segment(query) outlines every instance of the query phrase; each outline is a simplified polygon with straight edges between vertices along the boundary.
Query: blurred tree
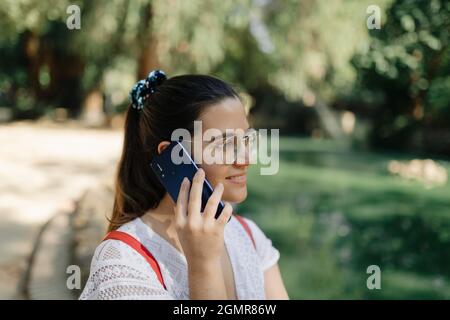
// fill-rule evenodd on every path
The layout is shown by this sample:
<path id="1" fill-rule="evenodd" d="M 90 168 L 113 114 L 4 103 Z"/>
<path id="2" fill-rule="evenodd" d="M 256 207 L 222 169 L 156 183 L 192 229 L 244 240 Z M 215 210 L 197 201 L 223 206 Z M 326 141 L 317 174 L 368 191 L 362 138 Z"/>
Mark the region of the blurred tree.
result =
<path id="1" fill-rule="evenodd" d="M 339 127 L 328 105 L 340 93 L 349 92 L 357 74 L 348 62 L 357 47 L 369 41 L 366 25 L 366 9 L 371 1 L 340 1 L 326 2 L 266 0 L 254 0 L 226 2 L 203 1 L 195 0 L 190 2 L 168 1 L 155 5 L 155 32 L 159 41 L 158 47 L 162 65 L 179 72 L 196 72 L 213 73 L 239 85 L 253 97 L 255 106 L 254 111 L 265 116 L 268 122 L 264 123 L 265 127 L 277 126 L 290 132 L 313 129 L 317 125 L 310 111 L 301 106 L 317 106 L 313 110 L 331 136 L 339 136 Z M 391 1 L 378 1 L 381 8 Z"/>
<path id="2" fill-rule="evenodd" d="M 78 115 L 84 98 L 89 92 L 101 86 L 101 81 L 106 70 L 126 48 L 122 46 L 130 4 L 130 0 L 100 1 L 84 1 L 76 3 L 81 7 L 81 30 L 69 30 L 66 25 L 67 14 L 66 9 L 71 3 L 67 1 L 51 1 L 43 2 L 20 0 L 22 1 L 5 1 L 0 4 L 0 47 L 7 57 L 1 61 L 0 89 L 9 93 L 11 103 L 16 106 L 20 99 L 15 88 L 27 89 L 27 95 L 33 97 L 30 103 L 43 103 L 48 105 L 68 108 L 72 115 Z"/>
<path id="3" fill-rule="evenodd" d="M 110 70 L 117 69 L 129 74 L 134 69 L 138 78 L 144 78 L 152 68 L 163 67 L 171 74 L 185 72 L 209 72 L 224 59 L 224 46 L 228 21 L 232 9 L 241 3 L 202 1 L 165 1 L 157 2 L 148 0 L 78 1 L 74 3 L 67 1 L 49 1 L 44 3 L 30 0 L 5 1 L 0 4 L 0 48 L 5 59 L 1 60 L 0 90 L 8 95 L 10 104 L 16 107 L 21 99 L 20 93 L 27 96 L 28 108 L 34 108 L 37 102 L 49 105 L 69 108 L 72 115 L 78 115 L 84 99 L 90 92 L 101 89 Z M 81 30 L 69 30 L 65 23 L 68 16 L 66 9 L 71 4 L 78 4 L 81 9 Z M 117 88 L 117 81 L 112 80 L 105 84 Z M 128 88 L 133 84 L 128 82 L 123 87 Z M 244 6 L 249 1 L 241 1 Z"/>
<path id="4" fill-rule="evenodd" d="M 113 105 L 126 104 L 128 90 L 137 78 L 142 78 L 153 68 L 163 68 L 170 75 L 190 72 L 216 75 L 236 84 L 253 98 L 256 113 L 265 115 L 266 127 L 290 127 L 290 132 L 311 132 L 321 124 L 331 136 L 339 136 L 339 122 L 330 106 L 349 95 L 356 79 L 360 96 L 353 94 L 355 101 L 371 102 L 372 109 L 383 104 L 383 116 L 376 118 L 374 137 L 380 137 L 393 128 L 403 127 L 405 123 L 427 123 L 431 128 L 439 121 L 443 122 L 448 111 L 448 39 L 445 35 L 448 4 L 442 1 L 420 2 L 396 1 L 389 11 L 387 22 L 380 31 L 374 29 L 369 40 L 366 23 L 369 0 L 325 1 L 292 0 L 184 1 L 119 0 L 77 1 L 81 9 L 81 30 L 69 30 L 66 26 L 68 0 L 40 2 L 29 0 L 8 0 L 0 2 L 0 49 L 4 58 L 0 62 L 0 97 L 23 114 L 37 109 L 39 105 L 70 108 L 72 115 L 77 115 L 86 98 L 93 92 L 104 92 Z M 359 47 L 368 48 L 353 60 L 354 69 L 349 61 Z M 377 1 L 382 9 L 393 0 Z"/>
<path id="5" fill-rule="evenodd" d="M 450 2 L 442 0 L 420 1 L 398 0 L 387 10 L 387 20 L 381 30 L 372 30 L 370 46 L 354 57 L 353 62 L 358 72 L 358 82 L 356 88 L 356 101 L 361 101 L 370 109 L 373 116 L 373 130 L 371 134 L 371 142 L 376 146 L 444 153 L 450 154 L 450 51 L 449 45 L 450 37 Z"/>

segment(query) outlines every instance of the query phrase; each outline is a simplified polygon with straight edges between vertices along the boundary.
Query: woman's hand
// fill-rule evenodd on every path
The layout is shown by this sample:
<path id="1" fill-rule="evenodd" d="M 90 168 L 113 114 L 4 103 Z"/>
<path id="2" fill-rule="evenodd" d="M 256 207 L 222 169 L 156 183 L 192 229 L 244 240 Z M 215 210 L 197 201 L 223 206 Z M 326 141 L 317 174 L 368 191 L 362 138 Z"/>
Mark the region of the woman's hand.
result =
<path id="1" fill-rule="evenodd" d="M 221 265 L 221 258 L 224 247 L 224 228 L 229 219 L 232 214 L 232 206 L 227 202 L 218 219 L 215 219 L 215 214 L 220 200 L 223 193 L 223 185 L 220 183 L 216 186 L 206 205 L 203 213 L 200 212 L 201 208 L 201 199 L 203 184 L 205 177 L 204 169 L 199 169 L 194 177 L 191 189 L 189 190 L 190 181 L 186 178 L 183 180 L 175 208 L 175 227 L 188 264 L 188 269 L 189 291 L 190 299 L 227 299 L 226 288 Z"/>
<path id="2" fill-rule="evenodd" d="M 205 173 L 203 169 L 199 169 L 193 179 L 192 187 L 189 192 L 190 181 L 186 178 L 183 180 L 175 208 L 175 227 L 182 247 L 188 263 L 208 263 L 220 260 L 224 247 L 224 229 L 232 213 L 232 206 L 227 202 L 218 219 L 215 219 L 215 215 L 224 190 L 223 183 L 218 183 L 215 188 L 206 205 L 203 213 L 200 212 L 201 208 L 201 200 L 203 184 L 205 179 Z"/>

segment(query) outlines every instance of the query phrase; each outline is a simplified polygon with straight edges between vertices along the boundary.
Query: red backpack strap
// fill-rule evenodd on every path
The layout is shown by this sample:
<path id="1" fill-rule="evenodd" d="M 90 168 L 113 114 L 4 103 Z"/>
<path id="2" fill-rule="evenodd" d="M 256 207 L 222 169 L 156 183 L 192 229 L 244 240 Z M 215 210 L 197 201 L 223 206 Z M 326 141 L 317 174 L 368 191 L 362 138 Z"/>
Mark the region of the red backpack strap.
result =
<path id="1" fill-rule="evenodd" d="M 253 243 L 253 245 L 256 251 L 256 244 L 254 239 L 250 228 L 244 218 L 236 214 L 234 214 L 234 215 L 241 224 L 246 232 L 249 236 L 251 239 Z"/>
<path id="2" fill-rule="evenodd" d="M 154 257 L 139 241 L 129 234 L 124 232 L 119 231 L 115 230 L 117 231 L 112 231 L 107 234 L 102 241 L 110 239 L 119 240 L 125 243 L 131 247 L 139 253 L 139 254 L 143 256 L 150 265 L 156 274 L 158 279 L 166 290 L 167 290 L 166 286 L 163 279 L 159 265 Z"/>

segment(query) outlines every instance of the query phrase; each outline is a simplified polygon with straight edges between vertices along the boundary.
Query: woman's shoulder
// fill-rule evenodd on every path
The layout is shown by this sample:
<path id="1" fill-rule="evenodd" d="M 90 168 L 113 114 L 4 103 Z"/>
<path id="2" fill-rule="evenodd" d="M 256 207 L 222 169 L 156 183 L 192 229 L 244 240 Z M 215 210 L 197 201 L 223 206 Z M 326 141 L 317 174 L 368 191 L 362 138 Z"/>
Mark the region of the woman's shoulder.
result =
<path id="1" fill-rule="evenodd" d="M 136 253 L 136 251 L 126 243 L 120 240 L 114 239 L 107 239 L 100 242 L 97 246 L 94 252 L 91 263 L 91 271 L 96 269 L 105 268 L 105 266 L 112 265 L 119 266 L 123 268 L 127 267 L 142 270 L 147 268 L 147 263 L 143 257 Z M 117 231 L 126 232 L 140 242 L 142 242 L 143 234 L 136 229 L 138 228 L 136 219 L 126 223 L 117 229 Z"/>
<path id="2" fill-rule="evenodd" d="M 256 243 L 256 240 L 262 240 L 260 239 L 266 237 L 264 232 L 262 230 L 254 220 L 255 219 L 248 217 L 250 216 L 239 214 L 240 215 L 235 214 L 234 216 L 239 223 L 238 224 L 240 228 L 247 229 L 249 230 L 245 230 L 249 233 L 249 236 L 252 236 Z"/>
<path id="3" fill-rule="evenodd" d="M 131 247 L 124 242 L 114 239 L 108 239 L 103 241 L 96 247 L 91 264 L 89 277 L 80 299 L 97 299 L 134 298 L 139 299 L 145 297 L 154 299 L 156 295 L 167 298 L 167 294 L 155 274 L 146 260 Z M 118 229 L 120 231 L 133 233 L 136 222 L 131 221 Z M 137 234 L 131 234 L 137 237 Z"/>
<path id="4" fill-rule="evenodd" d="M 260 260 L 263 270 L 265 270 L 272 266 L 278 261 L 280 257 L 280 253 L 278 249 L 274 245 L 272 241 L 266 234 L 254 219 L 243 215 L 239 215 L 239 216 L 249 228 L 255 244 L 257 254 Z"/>

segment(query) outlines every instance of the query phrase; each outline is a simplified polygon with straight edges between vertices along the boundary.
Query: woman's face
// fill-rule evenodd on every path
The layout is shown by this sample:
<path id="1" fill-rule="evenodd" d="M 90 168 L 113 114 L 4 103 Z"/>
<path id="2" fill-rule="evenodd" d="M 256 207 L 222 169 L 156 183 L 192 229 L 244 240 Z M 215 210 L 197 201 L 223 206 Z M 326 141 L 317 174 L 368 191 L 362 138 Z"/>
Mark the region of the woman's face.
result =
<path id="1" fill-rule="evenodd" d="M 241 160 L 226 164 L 207 164 L 204 160 L 200 166 L 205 170 L 206 177 L 214 188 L 220 181 L 224 186 L 224 191 L 222 200 L 234 203 L 239 203 L 245 200 L 247 196 L 247 183 L 246 185 L 247 170 L 249 165 L 248 156 L 238 158 Z M 244 107 L 239 99 L 235 98 L 227 98 L 216 104 L 207 107 L 198 120 L 202 121 L 202 131 L 204 132 L 209 129 L 214 128 L 219 130 L 225 134 L 227 130 L 234 129 L 240 129 L 241 132 L 246 131 L 249 127 Z M 209 142 L 203 142 L 204 147 Z"/>
<path id="2" fill-rule="evenodd" d="M 214 129 L 219 133 L 224 134 L 231 130 L 239 130 L 241 134 L 249 129 L 249 125 L 246 117 L 245 110 L 240 100 L 236 98 L 226 98 L 220 102 L 207 107 L 197 121 L 201 121 L 202 127 L 202 137 L 192 137 L 191 153 L 194 159 L 197 163 L 199 162 L 193 151 L 196 147 L 194 141 L 198 140 L 203 142 L 201 147 L 202 153 L 209 144 L 208 141 L 203 141 L 203 135 L 208 129 Z M 214 188 L 219 183 L 224 184 L 224 191 L 222 196 L 222 200 L 233 203 L 239 203 L 245 200 L 247 196 L 247 186 L 246 181 L 249 162 L 249 157 L 245 150 L 239 153 L 239 161 L 209 164 L 202 159 L 202 163 L 199 166 L 203 168 L 206 174 L 206 178 Z M 158 152 L 161 153 L 171 142 L 163 141 L 158 145 Z M 224 157 L 227 157 L 226 152 Z"/>

